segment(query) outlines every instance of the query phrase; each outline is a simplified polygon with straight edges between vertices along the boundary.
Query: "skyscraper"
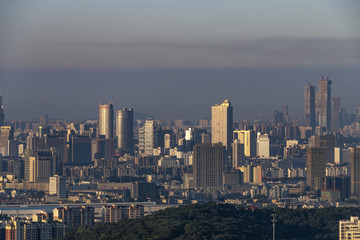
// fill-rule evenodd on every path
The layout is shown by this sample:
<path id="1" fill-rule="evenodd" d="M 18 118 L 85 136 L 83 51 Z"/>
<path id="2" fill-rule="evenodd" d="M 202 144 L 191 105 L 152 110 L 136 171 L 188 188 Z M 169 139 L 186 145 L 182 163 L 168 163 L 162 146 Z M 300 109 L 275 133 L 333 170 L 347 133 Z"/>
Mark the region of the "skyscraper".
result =
<path id="1" fill-rule="evenodd" d="M 244 159 L 244 144 L 241 144 L 239 139 L 234 139 L 234 141 L 232 144 L 232 168 L 237 168 L 242 166 L 245 164 Z"/>
<path id="2" fill-rule="evenodd" d="M 320 148 L 308 147 L 306 151 L 306 162 L 307 172 L 306 181 L 307 185 L 311 187 L 312 190 L 317 190 L 321 189 L 323 179 L 325 178 L 326 170 L 326 163 L 325 156 L 326 148 Z"/>
<path id="3" fill-rule="evenodd" d="M 66 192 L 66 178 L 62 176 L 57 175 L 53 175 L 55 176 L 50 177 L 49 182 L 49 194 L 52 195 L 57 195 L 58 198 L 66 198 L 67 193 Z"/>
<path id="4" fill-rule="evenodd" d="M 351 195 L 356 197 L 360 197 L 360 146 L 355 146 L 357 147 L 351 148 Z"/>
<path id="5" fill-rule="evenodd" d="M 106 139 L 113 139 L 113 104 L 111 103 L 107 103 L 109 104 L 99 104 L 99 110 L 98 129 L 98 135 L 102 135 L 105 136 Z"/>
<path id="6" fill-rule="evenodd" d="M 217 144 L 203 144 L 195 145 L 194 149 L 193 162 L 194 184 L 196 188 L 201 188 L 222 189 L 223 185 L 223 175 L 224 153 L 224 148 L 221 143 Z"/>
<path id="7" fill-rule="evenodd" d="M 153 155 L 153 150 L 156 145 L 157 145 L 156 130 L 156 122 L 153 120 L 146 120 L 145 124 L 139 130 L 139 152 L 146 155 Z"/>
<path id="8" fill-rule="evenodd" d="M 55 161 L 51 151 L 47 150 L 43 150 L 45 151 L 34 151 L 26 155 L 25 162 L 25 179 L 28 181 L 37 183 L 38 182 L 49 182 L 49 178 L 54 175 L 55 169 Z"/>
<path id="9" fill-rule="evenodd" d="M 257 156 L 260 157 L 269 158 L 270 156 L 270 140 L 268 134 L 260 134 L 260 132 L 258 132 L 257 137 Z"/>
<path id="10" fill-rule="evenodd" d="M 305 97 L 304 95 L 305 101 L 305 122 L 306 126 L 309 126 L 314 128 L 316 124 L 315 115 L 315 87 L 309 84 L 305 86 Z"/>
<path id="11" fill-rule="evenodd" d="M 129 151 L 129 150 L 133 149 L 133 110 L 132 108 L 126 109 L 128 108 L 123 108 L 123 110 L 118 110 L 116 113 L 116 135 L 118 139 L 118 148 L 121 150 Z"/>
<path id="12" fill-rule="evenodd" d="M 323 127 L 324 127 L 328 130 L 332 129 L 331 128 L 331 116 L 332 118 L 331 109 L 331 87 L 332 81 L 327 78 L 322 77 L 319 82 L 319 87 L 318 92 L 316 96 L 316 106 L 317 118 L 318 126 Z"/>
<path id="13" fill-rule="evenodd" d="M 238 131 L 240 130 L 235 130 L 233 133 L 234 140 L 237 139 L 239 139 L 241 144 L 244 144 L 244 155 L 247 157 L 256 157 L 256 135 L 254 131 L 252 130 L 244 130 Z"/>
<path id="14" fill-rule="evenodd" d="M 332 102 L 331 106 L 332 110 L 331 111 L 332 115 L 331 122 L 331 128 L 332 130 L 336 130 L 340 128 L 340 98 L 332 98 Z"/>
<path id="15" fill-rule="evenodd" d="M 212 110 L 211 113 L 212 120 L 211 125 L 211 142 L 214 143 L 222 143 L 225 147 L 227 151 L 230 151 L 232 141 L 233 123 L 233 109 L 230 102 L 226 100 L 220 105 L 215 104 L 217 105 L 211 107 Z M 231 152 L 227 153 L 231 154 Z"/>
<path id="16" fill-rule="evenodd" d="M 334 162 L 334 150 L 336 143 L 336 139 L 334 135 L 330 134 L 325 134 L 327 135 L 315 135 L 309 138 L 309 146 L 319 148 L 319 147 L 327 149 L 326 150 L 325 156 L 326 160 L 326 163 L 329 163 L 333 164 Z"/>

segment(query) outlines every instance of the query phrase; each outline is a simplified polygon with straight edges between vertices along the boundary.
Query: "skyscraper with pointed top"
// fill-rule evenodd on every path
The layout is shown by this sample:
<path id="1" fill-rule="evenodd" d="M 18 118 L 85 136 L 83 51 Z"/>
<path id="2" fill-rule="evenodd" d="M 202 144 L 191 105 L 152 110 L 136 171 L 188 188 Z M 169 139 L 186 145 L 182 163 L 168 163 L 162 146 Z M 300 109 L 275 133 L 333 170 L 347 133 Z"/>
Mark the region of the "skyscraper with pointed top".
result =
<path id="1" fill-rule="evenodd" d="M 305 104 L 304 109 L 305 107 L 305 122 L 306 126 L 313 127 L 313 129 L 316 125 L 315 110 L 315 95 L 316 91 L 315 90 L 315 86 L 309 84 L 305 86 L 305 95 L 304 93 Z"/>
<path id="2" fill-rule="evenodd" d="M 223 146 L 225 146 L 228 153 L 231 154 L 231 146 L 233 135 L 233 108 L 231 105 L 230 101 L 226 100 L 221 104 L 219 105 L 212 106 L 211 119 L 212 120 L 211 125 L 211 141 L 213 144 L 218 143 L 222 143 Z"/>
<path id="3" fill-rule="evenodd" d="M 331 109 L 331 89 L 332 81 L 327 78 L 323 77 L 319 80 L 319 87 L 318 92 L 316 98 L 316 104 L 317 120 L 318 126 L 323 127 L 324 127 L 328 130 L 332 129 L 331 128 L 331 116 L 332 118 Z"/>

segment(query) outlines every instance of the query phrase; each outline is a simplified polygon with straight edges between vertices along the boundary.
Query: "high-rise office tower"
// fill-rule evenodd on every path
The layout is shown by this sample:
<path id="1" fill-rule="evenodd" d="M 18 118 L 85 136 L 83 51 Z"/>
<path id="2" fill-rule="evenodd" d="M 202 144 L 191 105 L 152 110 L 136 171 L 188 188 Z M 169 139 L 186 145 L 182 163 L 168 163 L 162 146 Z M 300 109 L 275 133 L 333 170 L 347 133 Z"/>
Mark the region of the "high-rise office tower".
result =
<path id="1" fill-rule="evenodd" d="M 133 109 L 131 108 L 123 108 L 123 110 L 118 110 L 116 113 L 116 134 L 118 141 L 118 147 L 120 150 L 129 151 L 133 149 Z"/>
<path id="2" fill-rule="evenodd" d="M 9 154 L 12 147 L 10 146 L 13 145 L 17 146 L 17 142 L 15 141 L 14 140 L 14 132 L 11 126 L 1 126 L 0 129 L 0 153 L 4 156 L 8 156 L 12 154 Z"/>
<path id="3" fill-rule="evenodd" d="M 105 136 L 106 139 L 113 139 L 113 104 L 111 103 L 107 103 L 109 104 L 99 104 L 99 110 L 98 129 L 98 133 L 99 137 L 101 135 Z"/>
<path id="4" fill-rule="evenodd" d="M 322 183 L 325 177 L 326 173 L 326 165 L 325 156 L 326 148 L 318 148 L 308 147 L 306 151 L 306 162 L 307 172 L 306 181 L 307 185 L 311 187 L 312 190 L 320 190 L 322 186 Z"/>
<path id="5" fill-rule="evenodd" d="M 89 137 L 89 136 L 70 135 L 69 140 L 69 160 L 68 164 L 75 165 L 87 165 L 91 163 L 91 141 Z"/>
<path id="6" fill-rule="evenodd" d="M 283 114 L 284 121 L 285 119 L 287 121 L 289 116 L 288 105 L 282 105 L 281 107 L 281 111 Z"/>
<path id="7" fill-rule="evenodd" d="M 244 157 L 244 144 L 241 144 L 239 139 L 234 139 L 234 141 L 232 144 L 232 168 L 237 168 L 242 166 L 245 164 Z"/>
<path id="8" fill-rule="evenodd" d="M 331 111 L 332 115 L 331 122 L 331 128 L 332 130 L 336 130 L 340 128 L 340 98 L 332 98 L 332 102 L 331 106 L 332 110 Z"/>
<path id="9" fill-rule="evenodd" d="M 309 84 L 306 86 L 305 87 L 305 97 L 304 95 L 305 103 L 305 122 L 306 126 L 312 127 L 313 129 L 316 125 L 315 110 L 315 87 Z"/>
<path id="10" fill-rule="evenodd" d="M 268 134 L 260 134 L 260 132 L 258 132 L 257 137 L 257 156 L 260 157 L 269 158 L 270 156 L 270 140 Z"/>
<path id="11" fill-rule="evenodd" d="M 211 108 L 211 116 L 212 120 L 211 125 L 211 142 L 214 143 L 222 143 L 225 147 L 227 151 L 230 151 L 232 141 L 233 123 L 233 109 L 230 102 L 226 99 L 222 104 L 213 106 Z"/>
<path id="12" fill-rule="evenodd" d="M 244 155 L 247 157 L 256 157 L 256 135 L 254 131 L 252 130 L 244 130 L 238 131 L 240 130 L 235 130 L 233 133 L 233 139 L 239 139 L 241 144 L 244 144 Z"/>
<path id="13" fill-rule="evenodd" d="M 328 130 L 332 129 L 331 128 L 331 116 L 332 118 L 331 109 L 331 89 L 332 81 L 327 78 L 322 77 L 319 81 L 319 87 L 318 92 L 316 96 L 316 106 L 317 118 L 318 126 L 323 127 L 324 127 Z"/>
<path id="14" fill-rule="evenodd" d="M 171 135 L 167 133 L 167 134 L 164 135 L 164 149 L 170 149 L 171 147 L 171 143 L 172 143 L 171 139 Z"/>
<path id="15" fill-rule="evenodd" d="M 27 154 L 25 158 L 25 179 L 28 181 L 37 183 L 38 182 L 49 182 L 49 178 L 54 175 L 56 166 L 56 161 L 51 151 L 47 150 L 41 151 L 43 150 L 39 151 L 34 151 L 30 153 Z"/>
<path id="16" fill-rule="evenodd" d="M 360 146 L 357 146 L 353 148 L 349 148 L 351 149 L 351 195 L 356 197 L 360 197 Z"/>
<path id="17" fill-rule="evenodd" d="M 113 141 L 109 139 L 106 139 L 102 137 L 103 138 L 99 138 L 91 139 L 91 161 L 95 161 L 95 159 L 109 159 L 113 157 Z"/>
<path id="18" fill-rule="evenodd" d="M 334 149 L 336 144 L 336 140 L 334 135 L 330 134 L 325 134 L 327 135 L 316 135 L 312 136 L 309 140 L 309 146 L 319 148 L 319 147 L 327 149 L 325 154 L 326 156 L 326 163 L 330 163 L 333 164 L 334 162 Z"/>
<path id="19" fill-rule="evenodd" d="M 2 95 L 0 95 L 0 126 L 4 126 L 5 125 L 5 121 L 4 108 L 2 102 Z"/>
<path id="20" fill-rule="evenodd" d="M 194 149 L 193 160 L 193 164 L 194 184 L 196 188 L 201 188 L 222 189 L 223 185 L 223 176 L 224 154 L 224 148 L 221 143 L 217 144 L 203 144 L 195 145 Z"/>
<path id="21" fill-rule="evenodd" d="M 56 175 L 52 176 L 54 177 L 50 177 L 49 182 L 49 194 L 52 195 L 57 195 L 58 198 L 65 198 L 67 197 L 66 188 L 66 178 L 62 176 Z"/>
<path id="22" fill-rule="evenodd" d="M 156 126 L 156 122 L 153 120 L 146 120 L 145 124 L 139 130 L 139 152 L 146 155 L 153 155 L 153 150 L 157 145 Z"/>

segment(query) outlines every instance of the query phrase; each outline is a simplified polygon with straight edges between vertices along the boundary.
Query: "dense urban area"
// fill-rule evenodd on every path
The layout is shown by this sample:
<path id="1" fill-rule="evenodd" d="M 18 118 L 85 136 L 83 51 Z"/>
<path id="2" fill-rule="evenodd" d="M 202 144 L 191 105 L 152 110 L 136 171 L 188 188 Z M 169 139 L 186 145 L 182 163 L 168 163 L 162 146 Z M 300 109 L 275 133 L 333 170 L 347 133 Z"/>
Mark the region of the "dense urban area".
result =
<path id="1" fill-rule="evenodd" d="M 295 228 L 295 224 L 288 216 L 291 209 L 303 220 L 305 213 L 312 216 L 314 231 L 306 234 L 316 234 L 322 239 L 360 239 L 359 211 L 345 210 L 359 206 L 360 190 L 360 106 L 355 113 L 346 111 L 340 104 L 340 98 L 332 97 L 332 81 L 322 75 L 317 88 L 311 84 L 305 85 L 304 100 L 304 118 L 292 117 L 288 105 L 279 106 L 271 117 L 264 117 L 253 120 L 233 120 L 233 105 L 228 99 L 219 104 L 209 103 L 209 118 L 193 121 L 182 119 L 160 119 L 135 112 L 132 108 L 121 107 L 121 103 L 99 104 L 98 120 L 74 121 L 54 119 L 46 115 L 34 120 L 7 121 L 1 96 L 0 125 L 0 208 L 1 214 L 0 239 L 61 239 L 67 233 L 68 239 L 84 239 L 94 239 L 104 228 L 111 232 L 113 226 L 131 231 L 129 239 L 138 239 L 138 229 L 130 227 L 147 220 L 154 232 L 159 224 L 167 230 L 157 239 L 169 239 L 182 236 L 178 239 L 211 239 L 252 239 L 244 235 L 229 235 L 225 232 L 211 233 L 212 223 L 206 223 L 209 230 L 200 229 L 198 223 L 219 213 L 219 222 L 237 212 L 245 217 L 239 222 L 257 222 L 252 218 L 246 219 L 254 214 L 266 222 L 262 236 L 253 239 L 269 239 L 273 231 L 272 227 L 278 220 L 280 225 Z M 320 207 L 332 210 L 320 214 L 322 218 L 335 214 L 329 227 L 315 226 L 317 213 L 305 211 L 319 211 Z M 279 233 L 284 240 L 293 237 L 284 227 Z M 247 230 L 255 236 L 261 221 Z M 170 221 L 176 215 L 184 220 L 177 225 Z M 165 218 L 163 214 L 170 217 L 155 224 L 156 216 Z M 178 207 L 179 215 L 173 211 L 170 207 Z M 295 236 L 305 232 L 298 228 Z M 106 227 L 105 223 L 119 224 Z M 114 110 L 115 105 L 123 110 Z M 192 220 L 203 219 L 197 223 Z"/>

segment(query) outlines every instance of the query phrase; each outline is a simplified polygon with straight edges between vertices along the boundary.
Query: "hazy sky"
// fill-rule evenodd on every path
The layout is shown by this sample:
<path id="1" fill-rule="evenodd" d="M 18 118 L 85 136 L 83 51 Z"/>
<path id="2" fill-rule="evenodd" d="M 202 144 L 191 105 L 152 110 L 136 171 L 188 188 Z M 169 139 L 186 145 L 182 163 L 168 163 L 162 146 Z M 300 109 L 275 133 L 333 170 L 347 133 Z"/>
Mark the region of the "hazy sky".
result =
<path id="1" fill-rule="evenodd" d="M 342 105 L 351 113 L 360 105 L 360 1 L 335 1 L 329 0 L 307 1 L 288 1 L 191 0 L 174 1 L 170 0 L 96 0 L 55 0 L 10 1 L 0 0 L 0 80 L 6 117 L 10 119 L 31 119 L 48 113 L 50 118 L 72 118 L 83 119 L 96 117 L 98 102 L 113 101 L 116 109 L 131 105 L 136 111 L 157 115 L 161 117 L 194 119 L 210 116 L 210 106 L 227 98 L 233 103 L 236 118 L 270 115 L 283 104 L 289 104 L 291 114 L 303 115 L 303 92 L 306 79 L 316 84 L 319 78 L 318 69 L 326 75 L 331 71 L 330 77 L 333 81 L 333 96 L 340 97 Z"/>

